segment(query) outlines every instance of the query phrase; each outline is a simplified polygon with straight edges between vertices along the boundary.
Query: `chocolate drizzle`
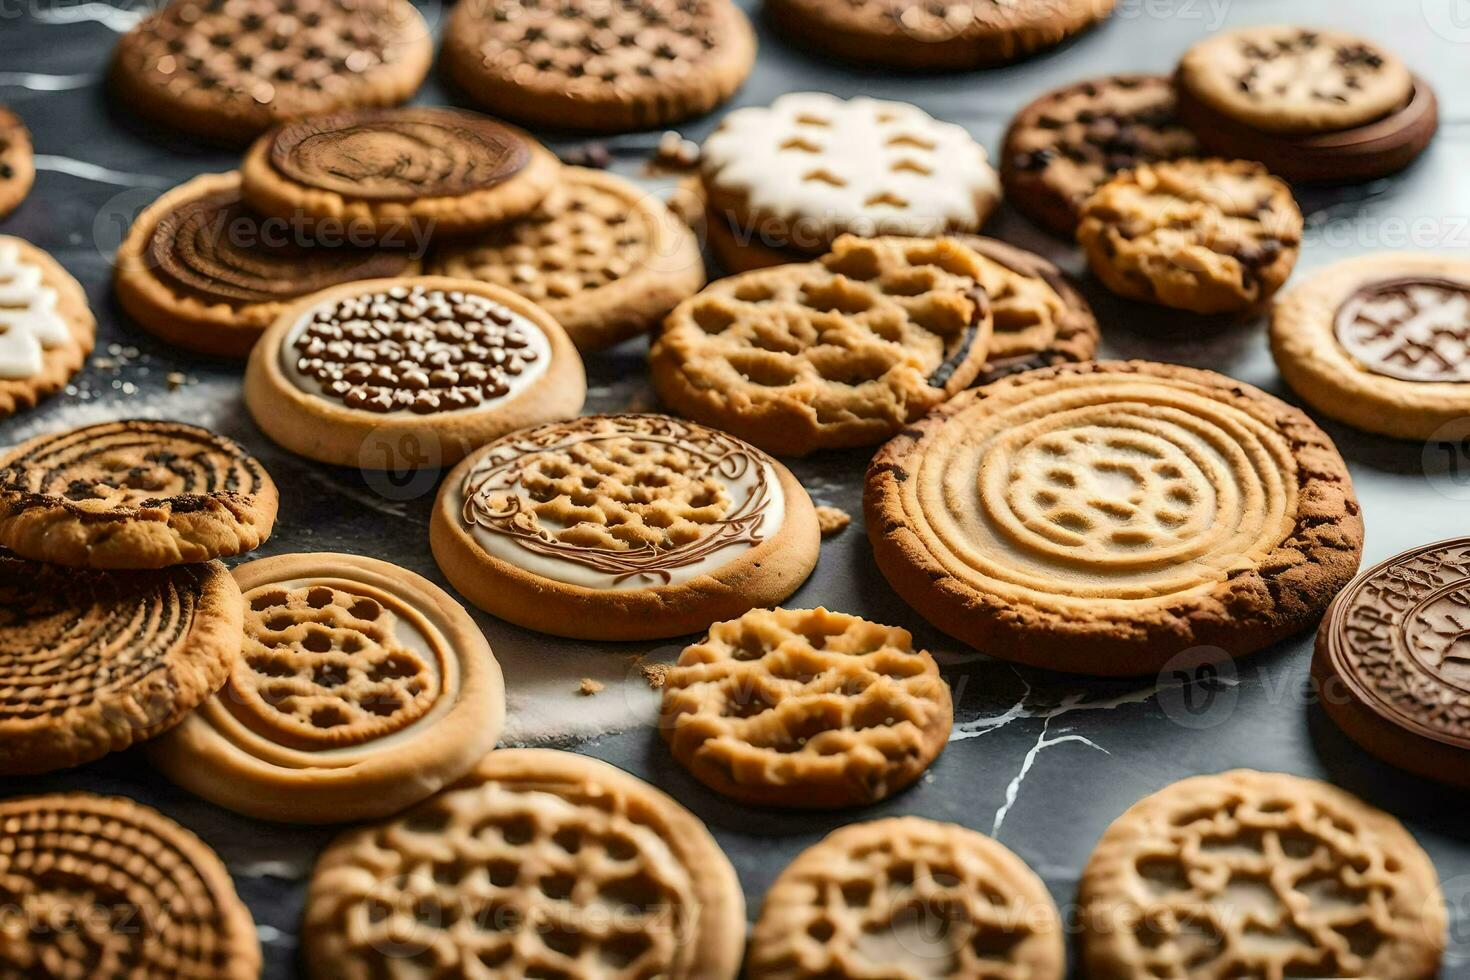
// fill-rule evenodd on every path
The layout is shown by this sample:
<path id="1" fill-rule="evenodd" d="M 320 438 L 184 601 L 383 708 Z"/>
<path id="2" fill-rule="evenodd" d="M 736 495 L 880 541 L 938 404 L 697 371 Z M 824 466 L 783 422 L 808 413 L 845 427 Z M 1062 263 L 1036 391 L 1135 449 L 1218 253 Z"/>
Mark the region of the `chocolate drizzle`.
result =
<path id="1" fill-rule="evenodd" d="M 1412 382 L 1470 382 L 1470 282 L 1429 276 L 1412 276 L 1369 283 L 1354 291 L 1340 306 L 1335 317 L 1335 336 L 1344 349 L 1365 369 L 1379 375 Z"/>

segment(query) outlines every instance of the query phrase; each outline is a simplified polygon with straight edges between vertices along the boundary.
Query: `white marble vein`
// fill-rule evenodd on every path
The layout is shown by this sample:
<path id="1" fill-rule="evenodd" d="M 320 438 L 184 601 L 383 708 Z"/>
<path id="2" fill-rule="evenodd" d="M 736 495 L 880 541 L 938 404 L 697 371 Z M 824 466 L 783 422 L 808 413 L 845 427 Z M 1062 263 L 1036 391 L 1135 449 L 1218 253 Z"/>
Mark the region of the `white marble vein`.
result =
<path id="1" fill-rule="evenodd" d="M 1067 743 L 1080 743 L 1093 749 L 1111 755 L 1109 751 L 1086 737 L 1074 734 L 1062 734 L 1052 737 L 1048 736 L 1051 718 L 1046 718 L 1036 741 L 1027 753 L 1018 772 L 1007 785 L 1004 802 L 997 810 L 994 816 L 991 837 L 998 837 L 1005 820 L 1017 799 L 1023 782 L 1032 769 L 1039 755 L 1048 748 Z"/>
<path id="2" fill-rule="evenodd" d="M 89 181 L 130 188 L 165 187 L 171 182 L 163 177 L 117 171 L 84 161 L 64 156 L 39 154 L 34 157 L 34 163 L 37 170 L 61 173 Z"/>
<path id="3" fill-rule="evenodd" d="M 42 23 L 62 25 L 87 22 L 100 24 L 118 33 L 124 33 L 141 21 L 148 11 L 148 4 L 137 10 L 124 9 L 94 0 L 90 2 L 62 4 L 47 9 L 34 11 L 34 20 Z"/>
<path id="4" fill-rule="evenodd" d="M 92 74 L 53 74 L 26 72 L 6 72 L 0 72 L 0 87 L 15 87 L 37 92 L 51 92 L 75 90 L 86 87 L 94 82 L 99 76 Z"/>

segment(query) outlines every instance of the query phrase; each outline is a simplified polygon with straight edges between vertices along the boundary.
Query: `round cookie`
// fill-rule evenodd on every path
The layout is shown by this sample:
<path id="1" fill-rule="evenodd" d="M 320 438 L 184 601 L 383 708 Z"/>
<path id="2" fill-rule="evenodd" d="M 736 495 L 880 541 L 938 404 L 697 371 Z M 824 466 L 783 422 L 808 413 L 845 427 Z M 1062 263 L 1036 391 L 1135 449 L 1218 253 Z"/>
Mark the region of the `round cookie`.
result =
<path id="1" fill-rule="evenodd" d="M 474 453 L 452 471 L 441 486 L 429 529 L 434 556 L 449 581 L 475 605 L 509 622 L 554 635 L 598 640 L 642 640 L 694 633 L 758 607 L 774 606 L 790 596 L 814 569 L 820 545 L 816 514 L 807 493 L 785 467 L 755 448 L 721 432 L 660 415 L 591 416 L 515 433 Z"/>
<path id="2" fill-rule="evenodd" d="M 258 980 L 263 960 L 254 923 L 218 856 L 193 833 L 152 809 L 125 798 L 68 792 L 0 800 L 0 826 L 5 827 L 5 847 L 0 848 L 0 878 L 4 883 L 12 923 L 32 922 L 32 928 L 10 928 L 3 955 L 7 972 L 16 977 L 165 977 L 194 980 Z"/>
<path id="3" fill-rule="evenodd" d="M 426 579 L 384 561 L 342 554 L 298 554 L 261 559 L 235 568 L 234 576 L 244 597 L 243 651 L 223 689 L 165 737 L 149 745 L 149 760 L 173 781 L 219 805 L 261 819 L 311 823 L 354 821 L 384 817 L 419 802 L 469 771 L 496 743 L 505 713 L 502 673 L 482 632 L 458 603 Z"/>
<path id="4" fill-rule="evenodd" d="M 224 566 L 216 562 L 122 575 L 62 568 L 0 554 L 0 673 L 8 696 L 0 705 L 0 773 L 9 776 L 49 772 L 95 760 L 172 728 L 223 684 L 240 650 L 241 594 Z"/>
<path id="5" fill-rule="evenodd" d="M 659 398 L 676 412 L 735 435 L 777 455 L 804 455 L 819 449 L 875 445 L 973 382 L 984 365 L 993 323 L 987 288 L 993 266 L 953 239 L 859 238 L 843 237 L 820 262 L 778 266 L 717 281 L 671 313 L 649 356 L 652 379 Z"/>
<path id="6" fill-rule="evenodd" d="M 1020 110 L 1006 133 L 1000 161 L 1001 178 L 1007 200 L 1043 227 L 1067 238 L 1073 238 L 1083 202 L 1119 172 L 1138 165 L 1199 155 L 1199 141 L 1177 116 L 1173 81 L 1164 75 L 1124 74 L 1083 81 L 1047 93 Z"/>
<path id="7" fill-rule="evenodd" d="M 369 976 L 400 980 L 421 976 L 425 963 L 446 974 L 514 977 L 553 976 L 659 977 L 734 980 L 739 970 L 745 935 L 744 901 L 733 867 L 699 819 L 654 787 L 602 762 L 556 750 L 509 749 L 492 752 L 465 779 L 398 818 L 347 831 L 324 852 L 316 865 L 307 898 L 302 933 L 307 974 L 314 980 L 349 980 Z"/>
<path id="8" fill-rule="evenodd" d="M 937 627 L 987 654 L 1053 669 L 1099 675 L 1153 674 L 1182 650 L 1209 645 L 1241 657 L 1311 626 L 1358 568 L 1364 528 L 1346 467 L 1329 439 L 1304 413 L 1258 390 L 1213 372 L 1145 362 L 1096 362 L 1027 372 L 957 396 L 890 442 L 872 461 L 865 491 L 866 523 L 878 566 L 899 595 Z"/>
<path id="9" fill-rule="evenodd" d="M 886 977 L 913 980 L 923 977 L 1024 977 L 1033 980 L 1063 980 L 1066 964 L 1063 923 L 1045 884 L 1017 855 L 995 840 L 960 826 L 910 816 L 845 826 L 802 853 L 772 884 L 752 932 L 745 972 L 749 980 L 807 977 Z"/>
<path id="10" fill-rule="evenodd" d="M 443 56 L 444 72 L 474 101 L 493 112 L 535 126 L 605 132 L 647 129 L 703 115 L 728 99 L 743 84 L 754 63 L 756 44 L 753 31 L 743 12 L 728 0 L 525 0 L 513 5 L 476 0 L 456 5 L 446 26 Z"/>
<path id="11" fill-rule="evenodd" d="M 433 41 L 427 23 L 407 0 L 294 0 L 284 5 L 274 0 L 174 0 L 141 21 L 120 40 L 113 58 L 110 80 L 116 102 L 149 119 L 212 142 L 242 144 L 280 121 L 356 107 L 395 105 L 407 100 L 424 80 L 433 57 Z"/>
<path id="12" fill-rule="evenodd" d="M 1446 939 L 1446 911 L 1431 861 L 1397 819 L 1328 784 L 1285 774 L 1238 770 L 1179 781 L 1135 804 L 1107 829 L 1083 872 L 1080 887 L 1081 945 L 1086 976 L 1100 980 L 1133 980 L 1138 977 L 1243 976 L 1393 977 L 1397 980 L 1427 980 L 1435 976 Z"/>
<path id="13" fill-rule="evenodd" d="M 424 233 L 459 236 L 523 217 L 534 210 L 554 184 L 560 165 L 552 154 L 524 132 L 487 117 L 458 110 L 418 107 L 393 109 L 357 109 L 285 124 L 261 136 L 246 153 L 241 170 L 243 196 L 254 209 L 274 217 L 357 228 L 399 244 L 420 240 Z"/>
<path id="14" fill-rule="evenodd" d="M 20 238 L 0 235 L 0 419 L 35 405 L 41 399 L 57 392 L 80 370 L 95 344 L 95 322 L 84 289 L 53 257 Z"/>
<path id="15" fill-rule="evenodd" d="M 25 199 L 33 183 L 35 174 L 31 139 L 29 132 L 21 120 L 4 106 L 0 106 L 0 218 L 7 216 Z"/>
<path id="16" fill-rule="evenodd" d="M 876 803 L 915 782 L 944 748 L 954 719 L 950 693 L 929 653 L 914 650 L 909 632 L 819 608 L 813 610 L 755 609 L 735 620 L 714 625 L 705 639 L 686 648 L 664 680 L 660 730 L 676 759 L 709 788 L 745 804 L 808 808 L 858 806 Z"/>
<path id="17" fill-rule="evenodd" d="M 245 374 L 245 403 L 255 421 L 271 439 L 294 453 L 331 464 L 372 469 L 400 468 L 399 456 L 409 443 L 433 465 L 450 465 L 478 446 L 516 429 L 579 413 L 587 389 L 582 361 L 566 333 L 544 311 L 508 290 L 478 282 L 426 276 L 348 284 L 310 296 L 284 311 L 253 351 Z"/>
<path id="18" fill-rule="evenodd" d="M 562 168 L 557 184 L 533 215 L 465 240 L 437 245 L 426 266 L 431 274 L 489 282 L 518 293 L 545 309 L 566 330 L 581 351 L 597 351 L 650 330 L 681 302 L 699 290 L 707 281 L 699 245 L 691 230 L 658 199 L 623 178 L 597 170 L 569 166 Z"/>
<path id="19" fill-rule="evenodd" d="M 127 420 L 104 423 L 30 439 L 0 456 L 0 545 L 25 558 L 56 564 L 111 569 L 153 569 L 235 555 L 254 550 L 270 536 L 278 506 L 277 488 L 260 464 L 233 441 L 201 428 L 172 421 Z"/>
<path id="20" fill-rule="evenodd" d="M 1279 297 L 1273 308 L 1270 332 L 1272 354 L 1284 378 L 1305 401 L 1323 413 L 1364 430 L 1406 439 L 1427 440 L 1442 427 L 1470 415 L 1470 259 L 1424 253 L 1385 252 L 1349 259 L 1323 269 Z"/>
<path id="21" fill-rule="evenodd" d="M 1117 174 L 1083 203 L 1077 233 L 1091 269 L 1109 289 L 1120 296 L 1202 314 L 1243 313 L 1259 307 L 1284 284 L 1296 263 L 1305 224 L 1289 187 L 1256 163 L 1243 161 L 1182 160 L 1145 165 Z"/>
<path id="22" fill-rule="evenodd" d="M 242 203 L 238 172 L 201 175 L 164 194 L 139 215 L 117 252 L 114 282 L 116 294 L 123 309 L 146 330 L 170 343 L 208 356 L 245 357 L 264 331 L 291 302 L 322 289 L 350 281 L 412 275 L 418 266 L 409 250 L 340 245 L 317 247 L 307 244 L 301 228 L 258 217 Z"/>

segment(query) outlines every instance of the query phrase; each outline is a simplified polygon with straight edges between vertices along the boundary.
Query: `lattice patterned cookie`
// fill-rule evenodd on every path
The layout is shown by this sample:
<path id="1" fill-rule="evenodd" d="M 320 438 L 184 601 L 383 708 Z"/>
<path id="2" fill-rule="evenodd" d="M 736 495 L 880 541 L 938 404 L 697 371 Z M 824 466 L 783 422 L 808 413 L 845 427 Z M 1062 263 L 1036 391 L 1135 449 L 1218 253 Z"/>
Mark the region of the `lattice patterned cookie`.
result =
<path id="1" fill-rule="evenodd" d="M 306 963 L 313 980 L 377 977 L 394 980 L 433 975 L 476 977 L 595 977 L 618 980 L 658 977 L 733 980 L 739 968 L 744 935 L 744 904 L 733 868 L 699 820 L 653 787 L 598 761 L 550 750 L 500 750 L 489 754 L 469 776 L 399 818 L 345 833 L 319 859 L 308 896 L 303 929 Z"/>
<path id="2" fill-rule="evenodd" d="M 1284 774 L 1240 770 L 1180 781 L 1135 804 L 1105 832 L 1083 873 L 1080 890 L 1083 953 L 1088 977 L 1106 980 L 1250 977 L 1376 977 L 1421 980 L 1436 976 L 1446 930 L 1446 913 L 1430 860 L 1396 819 L 1329 785 Z"/>
<path id="3" fill-rule="evenodd" d="M 51 255 L 18 238 L 0 235 L 0 419 L 36 404 L 39 400 L 58 391 L 79 371 L 95 344 L 95 320 L 82 287 Z"/>
<path id="4" fill-rule="evenodd" d="M 1066 968 L 1061 918 L 1044 884 L 1014 853 L 990 838 L 956 825 L 906 817 L 846 826 L 802 853 L 776 880 L 767 895 L 751 938 L 746 974 L 751 980 L 799 980 L 812 977 L 917 980 L 935 977 L 1061 980 Z"/>
<path id="5" fill-rule="evenodd" d="M 24 200 L 32 185 L 34 178 L 34 166 L 32 146 L 29 132 L 21 120 L 4 106 L 0 106 L 0 218 L 4 218 Z"/>

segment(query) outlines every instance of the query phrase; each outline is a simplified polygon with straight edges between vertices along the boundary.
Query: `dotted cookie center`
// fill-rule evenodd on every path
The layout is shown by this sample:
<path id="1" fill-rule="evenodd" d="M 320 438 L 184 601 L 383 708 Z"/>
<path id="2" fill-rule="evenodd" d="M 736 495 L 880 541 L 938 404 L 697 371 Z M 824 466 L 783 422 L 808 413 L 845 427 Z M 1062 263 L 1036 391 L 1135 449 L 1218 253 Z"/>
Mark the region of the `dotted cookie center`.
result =
<path id="1" fill-rule="evenodd" d="M 1239 91 L 1261 101 L 1315 102 L 1339 105 L 1352 103 L 1369 78 L 1380 72 L 1385 62 L 1381 55 L 1362 43 L 1332 44 L 1313 32 L 1303 31 L 1290 36 L 1258 40 L 1247 39 L 1240 42 L 1238 51 L 1245 66 L 1231 78 Z"/>
<path id="2" fill-rule="evenodd" d="M 1430 277 L 1411 277 L 1371 283 L 1353 292 L 1337 311 L 1335 322 L 1335 338 L 1357 363 L 1372 373 L 1404 381 L 1470 383 L 1470 282 Z"/>

